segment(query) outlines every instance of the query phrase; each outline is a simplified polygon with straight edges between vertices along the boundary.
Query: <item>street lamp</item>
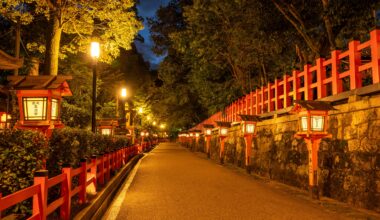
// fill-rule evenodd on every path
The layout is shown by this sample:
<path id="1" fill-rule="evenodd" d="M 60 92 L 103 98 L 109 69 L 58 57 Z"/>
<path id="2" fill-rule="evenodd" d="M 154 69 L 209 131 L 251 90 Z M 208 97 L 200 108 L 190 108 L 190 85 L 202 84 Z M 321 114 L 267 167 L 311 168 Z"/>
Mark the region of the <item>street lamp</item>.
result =
<path id="1" fill-rule="evenodd" d="M 100 53 L 100 46 L 98 42 L 91 42 L 91 56 L 93 59 L 93 66 L 92 64 L 93 71 L 93 75 L 92 102 L 92 119 L 91 123 L 92 127 L 92 132 L 95 133 L 96 133 L 96 71 L 97 63 Z"/>
<path id="2" fill-rule="evenodd" d="M 238 115 L 242 121 L 241 126 L 242 133 L 243 133 L 246 144 L 245 153 L 245 162 L 246 170 L 249 174 L 251 171 L 251 166 L 250 159 L 251 161 L 252 144 L 252 140 L 255 136 L 256 138 L 257 128 L 257 124 L 260 120 L 258 116 L 248 115 Z"/>
<path id="3" fill-rule="evenodd" d="M 222 164 L 224 163 L 224 152 L 225 138 L 227 137 L 228 133 L 228 129 L 231 125 L 231 123 L 230 122 L 226 122 L 216 121 L 216 123 L 218 127 L 218 131 L 220 142 L 220 149 L 219 156 L 221 165 Z"/>
<path id="4" fill-rule="evenodd" d="M 318 178 L 318 152 L 320 143 L 322 138 L 331 138 L 332 135 L 328 133 L 327 129 L 328 113 L 329 110 L 336 110 L 329 102 L 317 101 L 303 101 L 297 100 L 291 112 L 297 114 L 298 118 L 298 133 L 294 136 L 304 138 L 305 142 L 307 143 L 309 159 L 309 187 L 312 198 L 319 199 Z"/>

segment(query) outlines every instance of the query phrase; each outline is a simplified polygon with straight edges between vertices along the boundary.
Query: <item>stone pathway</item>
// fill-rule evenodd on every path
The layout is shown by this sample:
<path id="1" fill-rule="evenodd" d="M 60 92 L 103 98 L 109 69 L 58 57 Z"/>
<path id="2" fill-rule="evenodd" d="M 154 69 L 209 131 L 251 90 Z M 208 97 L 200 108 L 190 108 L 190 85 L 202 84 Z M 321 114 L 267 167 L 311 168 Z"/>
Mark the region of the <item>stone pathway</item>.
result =
<path id="1" fill-rule="evenodd" d="M 236 169 L 224 167 L 209 160 L 202 154 L 196 154 L 174 143 L 162 143 L 141 160 L 117 195 L 103 219 L 191 219 L 380 219 L 380 215 L 367 211 L 359 211 L 341 203 L 326 200 L 318 201 L 312 200 L 308 197 L 306 192 L 279 184 L 258 179 L 248 175 Z"/>

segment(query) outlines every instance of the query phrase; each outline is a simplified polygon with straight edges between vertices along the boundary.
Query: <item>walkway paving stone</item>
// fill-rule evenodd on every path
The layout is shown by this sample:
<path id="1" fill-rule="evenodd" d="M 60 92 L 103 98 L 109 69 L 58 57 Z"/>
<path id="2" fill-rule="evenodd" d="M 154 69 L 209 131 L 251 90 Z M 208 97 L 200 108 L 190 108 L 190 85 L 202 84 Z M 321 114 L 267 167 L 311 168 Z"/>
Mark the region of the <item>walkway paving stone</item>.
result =
<path id="1" fill-rule="evenodd" d="M 199 154 L 194 153 L 174 143 L 162 143 L 143 158 L 137 168 L 134 177 L 129 179 L 119 192 L 103 219 L 217 219 L 376 219 L 380 217 L 377 213 L 356 210 L 336 202 L 317 201 L 309 199 L 306 192 L 271 182 L 263 181 L 238 170 L 221 166 Z"/>

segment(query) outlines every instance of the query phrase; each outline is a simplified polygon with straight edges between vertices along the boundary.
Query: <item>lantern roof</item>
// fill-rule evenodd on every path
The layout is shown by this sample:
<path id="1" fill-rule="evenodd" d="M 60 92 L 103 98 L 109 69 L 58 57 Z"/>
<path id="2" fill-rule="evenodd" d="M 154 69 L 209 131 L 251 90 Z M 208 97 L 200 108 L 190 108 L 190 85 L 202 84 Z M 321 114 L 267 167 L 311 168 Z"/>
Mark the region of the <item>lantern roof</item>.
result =
<path id="1" fill-rule="evenodd" d="M 5 51 L 0 50 L 0 69 L 7 70 L 17 69 L 22 67 L 24 59 L 22 57 L 21 59 L 13 57 L 4 52 Z"/>
<path id="2" fill-rule="evenodd" d="M 323 111 L 336 110 L 331 104 L 330 102 L 322 101 L 303 100 L 296 100 L 293 109 L 289 112 L 296 112 L 300 111 L 300 108 L 308 110 L 321 110 Z"/>
<path id="3" fill-rule="evenodd" d="M 231 122 L 216 121 L 214 122 L 216 123 L 218 127 L 231 127 Z"/>
<path id="4" fill-rule="evenodd" d="M 67 82 L 67 80 L 71 80 L 73 76 L 57 76 L 43 75 L 41 76 L 8 76 L 7 78 L 11 87 L 16 90 L 47 90 L 60 89 L 61 91 L 61 95 L 64 96 L 72 96 L 72 93 Z"/>
<path id="5" fill-rule="evenodd" d="M 100 126 L 118 126 L 118 121 L 116 119 L 110 118 L 104 118 L 102 119 L 98 119 L 97 121 L 97 125 Z"/>
<path id="6" fill-rule="evenodd" d="M 214 128 L 214 125 L 210 124 L 203 124 L 203 128 Z"/>
<path id="7" fill-rule="evenodd" d="M 243 115 L 239 114 L 238 116 L 240 117 L 242 121 L 248 121 L 257 122 L 261 121 L 260 117 L 255 115 Z"/>

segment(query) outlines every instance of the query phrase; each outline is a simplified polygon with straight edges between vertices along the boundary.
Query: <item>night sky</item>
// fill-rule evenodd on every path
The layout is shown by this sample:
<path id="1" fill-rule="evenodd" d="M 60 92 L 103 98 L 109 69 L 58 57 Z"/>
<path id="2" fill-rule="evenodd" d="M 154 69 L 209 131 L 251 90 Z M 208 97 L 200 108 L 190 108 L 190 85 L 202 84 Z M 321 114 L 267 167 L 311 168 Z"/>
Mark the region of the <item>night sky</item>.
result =
<path id="1" fill-rule="evenodd" d="M 145 19 L 144 23 L 145 29 L 144 29 L 138 33 L 144 37 L 144 43 L 142 43 L 138 41 L 134 42 L 136 43 L 137 50 L 142 54 L 143 54 L 145 60 L 150 62 L 151 63 L 151 67 L 155 69 L 158 65 L 163 59 L 163 57 L 159 57 L 155 56 L 151 50 L 153 43 L 150 37 L 150 35 L 146 19 L 144 18 L 155 16 L 156 9 L 157 10 L 160 6 L 161 5 L 165 5 L 170 1 L 168 0 L 140 0 L 140 2 L 137 6 L 138 11 L 138 15 L 142 17 Z"/>

